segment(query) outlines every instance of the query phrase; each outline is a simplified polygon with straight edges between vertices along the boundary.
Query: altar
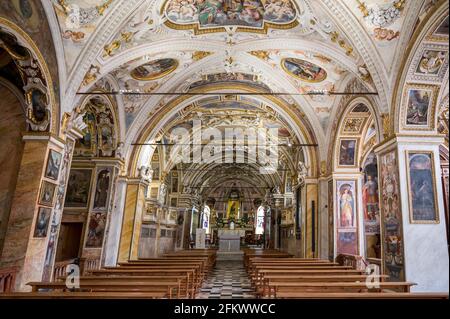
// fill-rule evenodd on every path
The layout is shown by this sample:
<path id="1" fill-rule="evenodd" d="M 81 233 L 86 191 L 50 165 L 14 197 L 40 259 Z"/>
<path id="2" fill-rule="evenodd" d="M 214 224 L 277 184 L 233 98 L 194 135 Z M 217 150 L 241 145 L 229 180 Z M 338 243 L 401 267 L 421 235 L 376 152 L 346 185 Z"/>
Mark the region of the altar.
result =
<path id="1" fill-rule="evenodd" d="M 219 244 L 219 249 L 217 253 L 217 260 L 234 261 L 232 260 L 238 261 L 243 260 L 243 253 L 240 248 L 241 248 L 241 240 L 245 235 L 245 230 L 239 229 L 240 230 L 220 229 L 218 230 Z"/>
<path id="2" fill-rule="evenodd" d="M 237 230 L 223 229 L 219 229 L 218 233 L 219 241 L 219 251 L 226 252 L 240 252 L 241 238 L 245 237 L 245 230 L 241 229 Z"/>

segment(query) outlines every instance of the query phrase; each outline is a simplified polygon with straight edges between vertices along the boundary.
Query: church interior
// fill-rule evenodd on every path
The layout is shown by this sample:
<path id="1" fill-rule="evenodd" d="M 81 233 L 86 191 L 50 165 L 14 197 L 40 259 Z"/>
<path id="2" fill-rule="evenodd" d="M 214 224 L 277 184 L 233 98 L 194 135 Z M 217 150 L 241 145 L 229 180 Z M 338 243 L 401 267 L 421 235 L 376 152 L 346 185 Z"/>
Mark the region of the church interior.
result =
<path id="1" fill-rule="evenodd" d="M 257 299 L 352 298 L 449 299 L 449 0 L 8 0 L 0 2 L 0 298 Z"/>

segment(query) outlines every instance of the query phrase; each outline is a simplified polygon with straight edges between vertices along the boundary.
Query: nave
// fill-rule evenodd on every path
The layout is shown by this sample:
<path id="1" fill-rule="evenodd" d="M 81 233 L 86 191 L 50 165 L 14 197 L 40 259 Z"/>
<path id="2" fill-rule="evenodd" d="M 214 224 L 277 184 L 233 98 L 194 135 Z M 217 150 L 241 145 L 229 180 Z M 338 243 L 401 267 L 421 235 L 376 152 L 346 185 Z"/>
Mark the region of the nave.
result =
<path id="1" fill-rule="evenodd" d="M 450 209 L 449 198 L 449 0 L 4 0 L 0 2 L 0 292 L 1 298 L 151 298 L 158 299 L 261 298 L 413 298 L 449 294 Z M 380 288 L 367 288 L 368 270 L 379 272 Z"/>
<path id="2" fill-rule="evenodd" d="M 368 274 L 352 256 L 340 256 L 339 263 L 318 259 L 295 258 L 291 255 L 277 250 L 245 249 L 243 261 L 217 261 L 216 250 L 212 249 L 182 251 L 159 258 L 121 263 L 119 267 L 106 267 L 99 270 L 86 270 L 81 277 L 71 278 L 71 272 L 67 269 L 68 275 L 55 276 L 54 282 L 28 282 L 33 291 L 28 293 L 0 293 L 0 299 L 18 298 L 31 299 L 203 299 L 254 299 L 258 298 L 283 299 L 448 299 L 448 295 L 443 293 L 411 293 L 411 287 L 417 283 L 409 282 L 397 282 L 389 281 L 389 276 Z"/>

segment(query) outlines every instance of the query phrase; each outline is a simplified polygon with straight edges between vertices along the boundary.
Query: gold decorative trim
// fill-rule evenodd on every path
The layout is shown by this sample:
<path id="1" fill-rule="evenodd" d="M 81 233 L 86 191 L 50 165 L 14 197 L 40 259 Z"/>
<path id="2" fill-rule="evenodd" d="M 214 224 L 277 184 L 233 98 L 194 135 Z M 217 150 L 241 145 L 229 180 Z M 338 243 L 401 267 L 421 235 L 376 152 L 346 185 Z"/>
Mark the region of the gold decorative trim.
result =
<path id="1" fill-rule="evenodd" d="M 227 32 L 226 27 L 211 27 L 202 29 L 198 23 L 188 24 L 178 24 L 168 20 L 163 23 L 168 27 L 175 30 L 193 30 L 195 35 L 201 35 L 222 32 Z M 262 34 L 267 34 L 268 30 L 271 29 L 286 30 L 294 28 L 298 26 L 299 22 L 295 19 L 294 21 L 284 25 L 267 22 L 263 22 L 263 28 L 241 27 L 237 27 L 235 32 L 242 32 Z"/>
<path id="2" fill-rule="evenodd" d="M 439 205 L 437 199 L 437 195 L 436 176 L 434 154 L 432 151 L 423 151 L 405 150 L 406 161 L 407 185 L 408 193 L 409 215 L 411 224 L 440 224 L 440 216 Z M 435 220 L 431 221 L 424 220 L 424 221 L 419 220 L 415 220 L 413 214 L 413 208 L 411 188 L 410 163 L 409 158 L 409 154 L 423 154 L 430 155 L 431 166 L 432 174 L 433 194 L 435 210 Z"/>
<path id="3" fill-rule="evenodd" d="M 48 66 L 42 54 L 37 46 L 31 37 L 22 29 L 14 23 L 0 16 L 0 27 L 5 26 L 19 34 L 19 36 L 25 40 L 26 44 L 30 46 L 35 57 L 40 65 L 47 84 L 48 93 L 50 97 L 51 109 L 52 110 L 51 117 L 51 121 L 50 132 L 58 136 L 59 122 L 59 110 L 57 106 L 54 88 L 53 80 L 49 71 Z"/>

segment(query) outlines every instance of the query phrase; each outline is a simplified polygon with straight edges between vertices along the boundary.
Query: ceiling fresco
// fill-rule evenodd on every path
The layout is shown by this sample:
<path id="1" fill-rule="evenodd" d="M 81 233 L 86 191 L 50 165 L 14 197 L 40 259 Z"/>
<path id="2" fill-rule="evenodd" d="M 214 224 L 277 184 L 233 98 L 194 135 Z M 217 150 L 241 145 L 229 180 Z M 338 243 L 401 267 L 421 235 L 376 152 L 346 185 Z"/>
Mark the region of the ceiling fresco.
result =
<path id="1" fill-rule="evenodd" d="M 131 77 L 139 81 L 150 81 L 154 80 L 159 79 L 171 73 L 177 69 L 179 62 L 174 59 L 167 58 L 165 59 L 161 59 L 149 62 L 134 69 L 130 73 Z"/>
<path id="2" fill-rule="evenodd" d="M 281 28 L 286 29 L 296 25 L 297 11 L 296 5 L 291 0 L 168 0 L 163 10 L 164 15 L 167 19 L 167 25 L 176 29 L 182 29 L 191 28 L 198 32 L 207 32 L 224 30 L 235 27 L 242 30 L 263 30 L 269 26 L 273 28 Z"/>
<path id="3" fill-rule="evenodd" d="M 81 51 L 88 42 L 92 34 L 93 34 L 105 15 L 113 4 L 115 0 L 51 0 L 54 7 L 55 13 L 58 21 L 62 39 L 64 45 L 66 61 L 66 68 L 71 69 Z"/>
<path id="4" fill-rule="evenodd" d="M 182 92 L 216 89 L 231 90 L 246 87 L 248 91 L 265 91 L 285 94 L 278 97 L 307 117 L 319 137 L 324 138 L 334 126 L 333 114 L 346 99 L 341 94 L 353 89 L 359 93 L 375 93 L 374 101 L 380 105 L 381 113 L 390 113 L 396 71 L 401 67 L 401 53 L 407 48 L 408 38 L 439 2 L 435 0 L 352 0 L 340 1 L 318 0 L 46 0 L 53 8 L 60 33 L 60 43 L 64 51 L 67 83 L 63 89 L 67 105 L 79 102 L 77 91 L 86 92 L 96 89 L 104 89 L 104 84 L 109 83 L 122 93 L 116 97 L 126 123 L 126 133 L 135 134 L 148 118 L 161 111 Z M 430 39 L 416 56 L 411 78 L 415 81 L 437 83 L 445 78 L 448 68 L 449 53 L 442 40 L 448 38 L 444 27 L 448 25 L 447 19 L 430 35 Z M 131 96 L 128 92 L 145 94 Z"/>

